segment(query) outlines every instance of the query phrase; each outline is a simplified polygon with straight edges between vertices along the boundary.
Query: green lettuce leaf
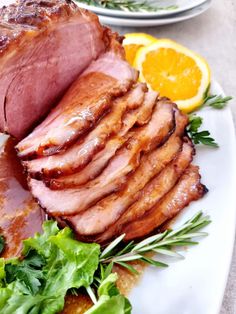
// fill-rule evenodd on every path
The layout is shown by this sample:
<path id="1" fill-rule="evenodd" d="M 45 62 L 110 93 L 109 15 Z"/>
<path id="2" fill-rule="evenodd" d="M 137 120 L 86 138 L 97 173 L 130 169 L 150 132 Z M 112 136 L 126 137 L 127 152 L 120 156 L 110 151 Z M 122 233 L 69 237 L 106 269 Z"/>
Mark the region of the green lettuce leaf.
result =
<path id="1" fill-rule="evenodd" d="M 130 314 L 132 309 L 131 305 L 127 298 L 120 294 L 115 284 L 117 280 L 117 274 L 112 273 L 107 277 L 103 280 L 98 288 L 98 296 L 99 298 L 96 304 L 88 310 L 85 314 Z"/>
<path id="2" fill-rule="evenodd" d="M 52 314 L 60 312 L 64 306 L 64 299 L 68 290 L 72 288 L 89 287 L 93 281 L 94 275 L 99 263 L 100 246 L 96 244 L 90 244 L 82 243 L 74 239 L 72 231 L 68 228 L 59 231 L 56 222 L 48 221 L 43 224 L 43 233 L 35 236 L 24 241 L 23 254 L 26 257 L 22 260 L 18 259 L 7 260 L 0 259 L 0 313 L 9 314 Z"/>

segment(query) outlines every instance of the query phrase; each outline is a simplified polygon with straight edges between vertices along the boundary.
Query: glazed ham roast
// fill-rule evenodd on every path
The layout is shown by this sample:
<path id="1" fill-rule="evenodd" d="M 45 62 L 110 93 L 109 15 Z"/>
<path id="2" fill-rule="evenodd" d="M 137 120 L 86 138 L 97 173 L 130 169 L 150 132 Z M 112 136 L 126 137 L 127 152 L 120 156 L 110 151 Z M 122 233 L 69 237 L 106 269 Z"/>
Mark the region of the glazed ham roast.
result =
<path id="1" fill-rule="evenodd" d="M 168 99 L 148 90 L 146 84 L 138 83 L 138 73 L 126 61 L 120 37 L 99 24 L 97 17 L 88 11 L 80 9 L 70 0 L 19 0 L 18 4 L 0 9 L 0 66 L 1 70 L 0 91 L 0 128 L 20 140 L 16 146 L 17 151 L 28 177 L 28 185 L 33 196 L 49 216 L 57 220 L 61 226 L 68 225 L 72 227 L 78 238 L 84 241 L 105 243 L 125 232 L 125 240 L 131 240 L 146 236 L 174 216 L 192 201 L 203 197 L 207 190 L 201 183 L 198 167 L 191 165 L 195 152 L 194 147 L 186 132 L 188 117 L 179 111 L 176 105 Z"/>
<path id="2" fill-rule="evenodd" d="M 107 37 L 107 31 L 100 25 L 96 16 L 79 9 L 72 1 L 52 0 L 37 1 L 27 0 L 19 0 L 18 3 L 0 9 L 0 125 L 0 129 L 19 139 L 26 135 L 31 128 L 43 117 L 44 117 L 82 71 L 86 69 L 93 60 L 106 50 L 110 43 Z"/>

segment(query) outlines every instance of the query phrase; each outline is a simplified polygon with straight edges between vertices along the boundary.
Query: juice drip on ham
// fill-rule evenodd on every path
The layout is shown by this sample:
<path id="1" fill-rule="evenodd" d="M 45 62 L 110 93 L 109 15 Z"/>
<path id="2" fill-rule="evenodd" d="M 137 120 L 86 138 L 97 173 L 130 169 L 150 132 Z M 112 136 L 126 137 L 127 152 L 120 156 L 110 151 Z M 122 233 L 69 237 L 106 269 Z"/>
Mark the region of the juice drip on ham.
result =
<path id="1" fill-rule="evenodd" d="M 22 167 L 16 155 L 14 147 L 16 144 L 10 137 L 0 148 L 0 232 L 4 237 L 6 242 L 6 246 L 2 255 L 2 256 L 7 258 L 19 255 L 22 248 L 22 240 L 32 236 L 37 232 L 42 231 L 41 227 L 45 216 L 42 211 L 32 197 L 27 188 L 26 176 L 24 175 Z"/>

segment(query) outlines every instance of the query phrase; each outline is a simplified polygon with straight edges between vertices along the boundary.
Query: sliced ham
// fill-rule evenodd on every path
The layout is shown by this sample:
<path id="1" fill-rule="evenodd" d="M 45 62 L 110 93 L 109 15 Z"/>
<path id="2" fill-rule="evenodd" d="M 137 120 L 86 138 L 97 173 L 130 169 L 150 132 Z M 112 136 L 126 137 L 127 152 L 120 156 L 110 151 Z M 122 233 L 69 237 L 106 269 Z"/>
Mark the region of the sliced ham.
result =
<path id="1" fill-rule="evenodd" d="M 175 174 L 177 178 L 178 171 L 177 166 L 179 166 L 179 173 L 184 167 L 183 171 L 188 166 L 192 159 L 193 150 L 188 144 L 184 144 L 183 152 L 177 160 L 172 167 L 167 165 L 178 153 L 181 147 L 181 140 L 178 138 L 172 138 L 162 147 L 145 156 L 142 158 L 140 167 L 132 174 L 127 183 L 127 187 L 119 193 L 113 194 L 102 200 L 96 205 L 79 215 L 68 217 L 68 221 L 73 227 L 78 235 L 87 236 L 95 235 L 104 232 L 110 225 L 113 233 L 113 228 L 114 224 L 119 218 L 126 210 L 129 211 L 129 207 L 135 202 L 139 202 L 143 195 L 147 196 L 146 200 L 151 201 L 151 197 L 150 192 L 154 193 L 149 186 L 153 187 L 159 183 L 163 183 L 163 177 L 161 172 L 160 177 L 162 178 L 158 181 L 159 176 L 157 176 L 161 171 L 168 173 L 166 169 L 172 168 L 177 170 Z M 163 190 L 160 191 L 159 195 L 164 193 L 166 186 L 165 186 L 167 182 L 164 182 Z M 146 187 L 144 186 L 151 180 L 153 181 Z M 148 190 L 147 195 L 145 194 L 146 190 Z M 156 176 L 158 178 L 151 179 Z"/>
<path id="2" fill-rule="evenodd" d="M 200 178 L 199 171 L 198 167 L 194 166 L 190 166 L 183 175 L 178 183 L 167 195 L 163 197 L 161 201 L 156 204 L 149 212 L 139 219 L 129 224 L 124 228 L 122 229 L 122 233 L 126 233 L 125 240 L 129 240 L 139 238 L 144 236 L 148 234 L 161 225 L 166 221 L 174 217 L 185 207 L 191 202 L 199 199 L 204 196 L 207 191 L 206 187 L 200 183 Z"/>
<path id="3" fill-rule="evenodd" d="M 153 92 L 149 92 L 145 94 L 145 99 L 141 107 L 125 114 L 123 121 L 123 125 L 118 134 L 107 141 L 105 148 L 96 155 L 93 159 L 85 168 L 78 172 L 68 176 L 63 176 L 56 179 L 52 179 L 47 181 L 47 185 L 52 189 L 59 189 L 70 188 L 75 186 L 79 186 L 86 183 L 90 180 L 94 179 L 98 175 L 99 175 L 108 163 L 110 159 L 114 156 L 116 152 L 126 141 L 130 137 L 132 133 L 127 133 L 129 130 L 135 123 L 143 125 L 148 122 L 151 117 L 152 110 L 156 101 L 157 93 Z"/>
<path id="4" fill-rule="evenodd" d="M 125 112 L 137 108 L 142 104 L 146 87 L 144 84 L 139 84 L 124 96 L 114 100 L 109 113 L 104 116 L 97 125 L 84 139 L 77 142 L 69 148 L 63 153 L 37 159 L 31 161 L 27 161 L 23 163 L 25 167 L 32 177 L 36 178 L 57 177 L 61 175 L 70 174 L 74 173 L 85 167 L 92 159 L 94 155 L 105 147 L 108 137 L 117 133 L 122 127 L 122 118 Z"/>
<path id="5" fill-rule="evenodd" d="M 143 110 L 139 111 L 138 114 L 136 124 L 140 126 L 145 124 L 148 123 L 151 117 L 154 106 L 158 95 L 157 93 L 153 91 L 149 91 L 146 95 L 145 100 L 144 107 L 143 105 Z"/>
<path id="6" fill-rule="evenodd" d="M 0 9 L 0 131 L 6 132 L 19 139 L 23 138 L 41 118 L 46 115 L 71 84 L 84 69 L 104 51 L 109 43 L 107 32 L 100 24 L 96 15 L 79 8 L 71 1 L 62 0 L 38 1 L 24 0 Z"/>
<path id="7" fill-rule="evenodd" d="M 184 143 L 182 150 L 176 158 L 162 170 L 160 174 L 153 178 L 139 193 L 137 201 L 130 206 L 124 213 L 120 218 L 103 233 L 99 236 L 94 239 L 97 242 L 103 242 L 119 234 L 123 233 L 122 228 L 127 224 L 141 217 L 145 214 L 167 193 L 172 189 L 177 182 L 180 177 L 192 161 L 194 150 L 191 143 Z M 90 225 L 90 221 L 86 226 L 86 229 L 82 227 L 80 221 L 75 225 L 75 229 L 79 234 L 86 235 L 86 231 Z M 113 211 L 114 206 L 111 206 Z M 88 233 L 89 236 L 92 233 Z"/>
<path id="8" fill-rule="evenodd" d="M 69 146 L 77 139 L 91 129 L 103 114 L 111 107 L 114 97 L 121 96 L 126 93 L 137 79 L 137 71 L 131 68 L 128 63 L 121 58 L 117 53 L 109 50 L 92 63 L 87 69 L 72 85 L 57 106 L 51 112 L 47 117 L 42 124 L 37 127 L 32 133 L 19 143 L 16 147 L 20 158 L 31 158 L 37 156 L 49 156 L 57 153 Z M 115 42 L 115 39 L 110 40 Z"/>
<path id="9" fill-rule="evenodd" d="M 148 152 L 168 139 L 175 127 L 175 122 L 173 105 L 165 101 L 159 101 L 157 104 L 151 119 L 148 124 L 136 130 L 135 134 L 130 138 L 111 160 L 108 165 L 98 177 L 79 189 L 70 189 L 59 191 L 53 191 L 46 187 L 43 182 L 32 179 L 29 182 L 33 196 L 38 200 L 42 207 L 46 209 L 48 213 L 54 216 L 67 215 L 72 215 L 81 212 L 85 210 L 107 195 L 122 188 L 126 181 L 126 176 L 137 168 L 139 164 L 141 152 Z"/>

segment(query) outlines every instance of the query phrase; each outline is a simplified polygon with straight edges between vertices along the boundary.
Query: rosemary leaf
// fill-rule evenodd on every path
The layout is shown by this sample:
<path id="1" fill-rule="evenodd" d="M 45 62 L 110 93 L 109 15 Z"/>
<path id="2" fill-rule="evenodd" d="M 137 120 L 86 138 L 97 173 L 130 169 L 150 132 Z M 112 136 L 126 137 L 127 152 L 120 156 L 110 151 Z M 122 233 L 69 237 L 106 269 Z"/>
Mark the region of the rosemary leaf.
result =
<path id="1" fill-rule="evenodd" d="M 132 250 L 133 251 L 137 251 L 151 243 L 153 243 L 155 241 L 159 241 L 163 238 L 164 238 L 167 233 L 167 231 L 163 232 L 165 233 L 158 234 L 150 237 L 144 240 L 135 246 Z"/>
<path id="2" fill-rule="evenodd" d="M 95 294 L 92 288 L 90 286 L 86 288 L 86 290 L 93 303 L 96 304 L 97 303 L 97 299 Z"/>
<path id="3" fill-rule="evenodd" d="M 153 249 L 153 252 L 163 255 L 168 256 L 175 257 L 177 258 L 184 259 L 184 256 L 174 251 L 168 250 L 169 249 L 156 248 L 158 249 Z"/>
<path id="4" fill-rule="evenodd" d="M 223 97 L 222 95 L 210 95 L 206 97 L 203 104 L 204 108 L 205 106 L 209 106 L 216 109 L 221 109 L 225 108 L 229 101 L 232 100 L 232 97 L 230 96 Z"/>
<path id="5" fill-rule="evenodd" d="M 142 258 L 142 255 L 136 254 L 134 255 L 126 255 L 119 257 L 119 256 L 113 260 L 116 262 L 118 261 L 121 262 L 126 262 L 130 261 L 139 260 Z"/>
<path id="6" fill-rule="evenodd" d="M 143 261 L 151 265 L 158 267 L 168 267 L 168 265 L 162 262 L 154 260 L 154 259 L 149 258 L 145 256 L 143 256 L 141 260 L 142 261 Z"/>
<path id="7" fill-rule="evenodd" d="M 122 241 L 125 235 L 126 234 L 123 234 L 117 238 L 107 246 L 103 252 L 101 253 L 100 258 L 103 258 L 107 256 L 105 255 L 107 255 Z"/>
<path id="8" fill-rule="evenodd" d="M 117 264 L 127 269 L 132 273 L 135 274 L 139 274 L 139 272 L 130 264 L 128 264 L 124 262 L 117 262 Z"/>

